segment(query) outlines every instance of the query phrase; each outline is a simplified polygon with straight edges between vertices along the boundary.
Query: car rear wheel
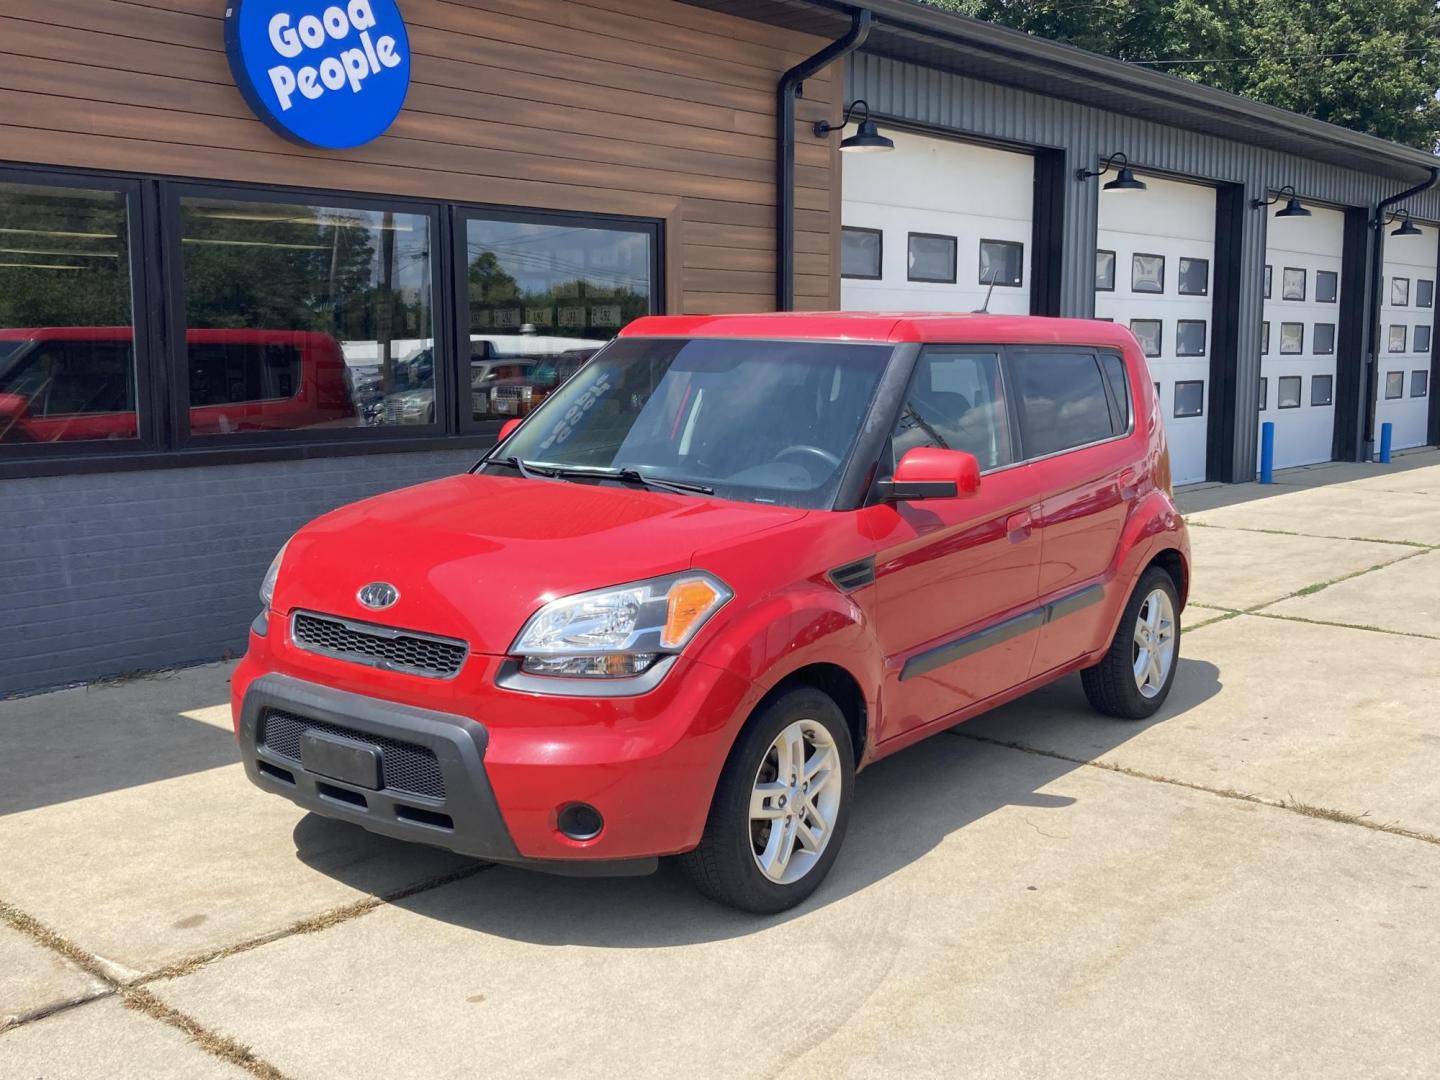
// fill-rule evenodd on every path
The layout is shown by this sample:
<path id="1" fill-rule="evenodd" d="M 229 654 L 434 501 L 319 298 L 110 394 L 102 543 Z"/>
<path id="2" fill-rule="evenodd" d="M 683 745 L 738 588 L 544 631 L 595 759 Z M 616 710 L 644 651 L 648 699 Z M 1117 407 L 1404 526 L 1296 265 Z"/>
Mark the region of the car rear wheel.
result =
<path id="1" fill-rule="evenodd" d="M 1098 664 L 1082 671 L 1082 681 L 1088 700 L 1099 712 L 1122 719 L 1144 719 L 1154 714 L 1164 703 L 1170 691 L 1178 664 L 1180 634 L 1178 593 L 1172 579 L 1166 570 L 1154 565 L 1145 572 L 1131 596 L 1109 650 Z"/>
<path id="2" fill-rule="evenodd" d="M 720 903 L 756 913 L 776 913 L 800 903 L 818 887 L 835 860 L 846 829 L 854 781 L 853 753 L 849 731 L 840 709 L 829 696 L 810 687 L 793 689 L 763 706 L 737 742 L 721 776 L 700 846 L 681 857 L 682 866 L 699 890 Z"/>

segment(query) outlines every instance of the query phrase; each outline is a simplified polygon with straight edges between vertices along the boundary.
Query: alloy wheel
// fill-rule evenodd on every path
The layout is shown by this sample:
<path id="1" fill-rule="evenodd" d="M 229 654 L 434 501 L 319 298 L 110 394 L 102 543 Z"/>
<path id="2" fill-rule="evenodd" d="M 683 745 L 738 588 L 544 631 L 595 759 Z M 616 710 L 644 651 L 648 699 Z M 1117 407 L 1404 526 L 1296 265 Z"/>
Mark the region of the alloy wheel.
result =
<path id="1" fill-rule="evenodd" d="M 810 719 L 792 722 L 778 734 L 762 760 L 752 786 L 749 815 L 750 846 L 758 868 L 770 881 L 784 885 L 800 880 L 816 865 L 830 840 L 840 810 L 842 775 L 836 743 L 824 726 Z"/>
<path id="2" fill-rule="evenodd" d="M 1162 692 L 1168 680 L 1175 655 L 1175 622 L 1174 607 L 1169 595 L 1164 589 L 1154 589 L 1147 595 L 1138 612 L 1134 635 L 1133 670 L 1137 687 L 1144 698 L 1154 698 Z"/>

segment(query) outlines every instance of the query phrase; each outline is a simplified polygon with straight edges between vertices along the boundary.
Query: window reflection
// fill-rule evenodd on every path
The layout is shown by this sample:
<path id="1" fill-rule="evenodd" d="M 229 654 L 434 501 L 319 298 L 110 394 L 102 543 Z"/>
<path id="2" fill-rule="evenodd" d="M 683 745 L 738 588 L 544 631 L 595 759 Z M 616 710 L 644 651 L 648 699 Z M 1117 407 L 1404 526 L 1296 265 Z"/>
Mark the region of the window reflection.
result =
<path id="1" fill-rule="evenodd" d="M 126 198 L 122 192 L 0 183 L 0 442 L 27 442 L 136 438 L 137 421 Z"/>
<path id="2" fill-rule="evenodd" d="M 650 231 L 472 218 L 466 222 L 468 315 L 470 331 L 469 389 L 471 414 L 475 421 L 526 416 L 572 375 L 627 323 L 652 311 L 653 274 Z"/>
<path id="3" fill-rule="evenodd" d="M 430 220 L 424 215 L 386 210 L 185 197 L 180 206 L 192 432 L 198 434 L 432 423 L 436 420 Z"/>

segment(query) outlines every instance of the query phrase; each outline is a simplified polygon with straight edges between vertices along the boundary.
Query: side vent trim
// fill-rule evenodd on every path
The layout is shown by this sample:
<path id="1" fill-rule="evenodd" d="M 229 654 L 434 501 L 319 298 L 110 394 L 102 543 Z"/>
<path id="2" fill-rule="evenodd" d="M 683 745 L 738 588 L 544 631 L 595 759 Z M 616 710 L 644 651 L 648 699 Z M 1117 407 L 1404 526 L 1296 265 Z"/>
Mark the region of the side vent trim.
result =
<path id="1" fill-rule="evenodd" d="M 870 557 L 834 568 L 827 573 L 831 581 L 844 592 L 852 592 L 873 583 L 875 579 L 875 557 Z"/>

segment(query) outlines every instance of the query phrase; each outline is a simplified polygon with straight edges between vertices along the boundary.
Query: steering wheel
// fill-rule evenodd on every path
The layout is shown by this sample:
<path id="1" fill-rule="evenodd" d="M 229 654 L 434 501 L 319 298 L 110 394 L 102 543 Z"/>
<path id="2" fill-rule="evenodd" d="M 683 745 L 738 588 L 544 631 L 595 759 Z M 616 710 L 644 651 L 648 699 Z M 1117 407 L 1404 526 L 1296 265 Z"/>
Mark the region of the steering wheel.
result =
<path id="1" fill-rule="evenodd" d="M 787 447 L 776 454 L 774 460 L 778 461 L 789 455 L 805 454 L 820 458 L 833 469 L 839 467 L 841 463 L 840 458 L 835 454 L 817 446 L 806 444 L 798 444 Z"/>

